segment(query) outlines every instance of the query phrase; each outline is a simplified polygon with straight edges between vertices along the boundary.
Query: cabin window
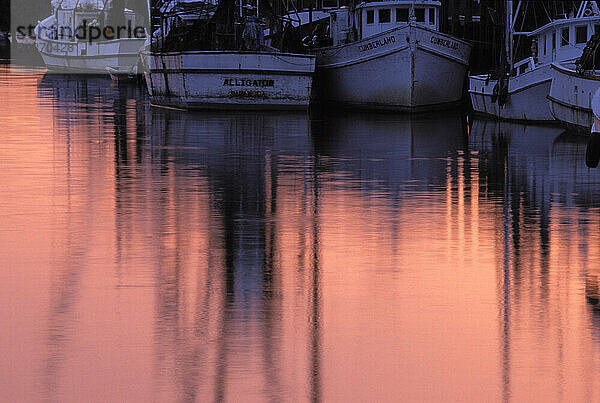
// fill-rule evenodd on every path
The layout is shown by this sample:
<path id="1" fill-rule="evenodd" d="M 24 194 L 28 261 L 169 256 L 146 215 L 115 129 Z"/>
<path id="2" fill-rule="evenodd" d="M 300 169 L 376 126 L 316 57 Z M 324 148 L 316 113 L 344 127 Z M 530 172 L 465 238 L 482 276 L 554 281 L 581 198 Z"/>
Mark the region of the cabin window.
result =
<path id="1" fill-rule="evenodd" d="M 556 48 L 556 32 L 555 30 L 552 34 L 552 50 L 554 51 Z"/>
<path id="2" fill-rule="evenodd" d="M 374 22 L 374 10 L 367 10 L 366 13 L 366 23 L 369 24 L 373 24 Z"/>
<path id="3" fill-rule="evenodd" d="M 409 9 L 407 8 L 396 8 L 396 22 L 408 22 L 409 20 Z"/>
<path id="4" fill-rule="evenodd" d="M 433 8 L 429 8 L 429 23 L 430 25 L 434 25 L 435 23 L 435 9 Z"/>
<path id="5" fill-rule="evenodd" d="M 415 15 L 417 22 L 425 22 L 425 9 L 423 8 L 416 8 L 415 11 Z"/>
<path id="6" fill-rule="evenodd" d="M 587 42 L 587 26 L 580 26 L 576 27 L 576 43 L 578 44 Z"/>
<path id="7" fill-rule="evenodd" d="M 390 9 L 379 9 L 378 12 L 379 23 L 389 23 L 391 20 L 391 16 Z"/>
<path id="8" fill-rule="evenodd" d="M 569 28 L 563 28 L 561 31 L 561 46 L 565 46 L 569 45 L 570 40 L 569 35 Z"/>
<path id="9" fill-rule="evenodd" d="M 545 34 L 544 37 L 544 56 L 546 56 L 546 49 L 548 49 L 548 38 Z"/>
<path id="10" fill-rule="evenodd" d="M 519 74 L 521 74 L 525 73 L 527 69 L 527 65 L 526 64 L 522 64 L 524 65 L 519 66 Z"/>

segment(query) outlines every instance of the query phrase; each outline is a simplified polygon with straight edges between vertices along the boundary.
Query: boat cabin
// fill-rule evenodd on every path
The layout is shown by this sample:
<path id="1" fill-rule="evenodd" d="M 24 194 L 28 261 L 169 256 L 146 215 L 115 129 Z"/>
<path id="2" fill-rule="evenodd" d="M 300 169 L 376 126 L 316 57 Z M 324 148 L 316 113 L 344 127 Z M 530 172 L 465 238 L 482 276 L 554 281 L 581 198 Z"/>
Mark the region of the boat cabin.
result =
<path id="1" fill-rule="evenodd" d="M 359 37 L 363 39 L 394 28 L 412 21 L 418 24 L 429 27 L 434 30 L 439 30 L 440 14 L 441 1 L 431 0 L 423 0 L 419 1 L 405 0 L 396 0 L 394 1 L 364 2 L 356 6 L 356 13 L 358 17 Z"/>
<path id="2" fill-rule="evenodd" d="M 568 18 L 555 20 L 530 33 L 529 36 L 533 38 L 533 43 L 532 50 L 536 46 L 537 54 L 537 64 L 545 64 L 555 62 L 562 62 L 576 59 L 580 56 L 583 49 L 594 34 L 600 34 L 600 15 L 593 15 L 593 16 L 578 18 Z"/>
<path id="3" fill-rule="evenodd" d="M 106 6 L 106 2 L 98 1 L 94 2 L 89 0 L 85 1 L 77 0 L 73 3 L 62 1 L 53 6 L 53 14 L 52 29 L 47 31 L 45 37 L 48 39 L 52 39 L 72 41 L 76 40 L 76 34 L 81 35 L 87 34 L 86 30 L 90 27 L 94 26 L 104 29 L 105 25 L 111 23 L 108 19 L 109 14 Z M 136 20 L 137 16 L 132 10 L 124 9 L 124 16 L 123 27 L 136 27 L 139 22 Z M 120 27 L 114 26 L 115 31 Z"/>
<path id="4" fill-rule="evenodd" d="M 351 13 L 350 9 L 345 7 L 330 11 L 330 34 L 334 46 L 370 37 L 375 35 L 409 23 L 410 22 L 428 27 L 438 32 L 440 24 L 440 14 L 441 2 L 436 0 L 393 0 L 391 1 L 363 2 L 356 6 L 355 12 Z"/>
<path id="5" fill-rule="evenodd" d="M 532 38 L 531 56 L 520 61 L 514 65 L 514 71 L 517 76 L 533 69 L 537 66 L 549 64 L 555 62 L 573 62 L 580 57 L 587 43 L 594 34 L 600 34 L 600 10 L 595 2 L 584 2 L 576 16 L 567 17 L 556 19 L 541 27 L 531 32 L 525 33 L 516 33 Z"/>

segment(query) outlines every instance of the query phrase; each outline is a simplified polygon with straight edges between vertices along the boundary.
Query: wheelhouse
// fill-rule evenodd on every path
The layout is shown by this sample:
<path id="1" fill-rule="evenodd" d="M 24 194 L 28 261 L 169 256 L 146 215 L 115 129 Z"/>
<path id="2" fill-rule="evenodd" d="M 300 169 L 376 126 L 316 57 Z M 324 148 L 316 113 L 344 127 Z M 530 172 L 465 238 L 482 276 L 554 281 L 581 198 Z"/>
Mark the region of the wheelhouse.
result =
<path id="1" fill-rule="evenodd" d="M 576 18 L 567 18 L 555 20 L 531 32 L 528 36 L 532 37 L 532 50 L 534 59 L 537 59 L 537 64 L 545 64 L 555 62 L 562 62 L 574 60 L 580 56 L 583 49 L 594 34 L 600 34 L 600 15 L 592 15 L 592 16 Z"/>
<path id="2" fill-rule="evenodd" d="M 423 0 L 419 1 L 403 0 L 396 0 L 394 1 L 364 2 L 356 6 L 356 12 L 358 19 L 357 24 L 359 31 L 360 38 L 366 38 L 411 22 L 439 31 L 440 21 L 440 14 L 441 2 L 434 0 Z"/>
<path id="3" fill-rule="evenodd" d="M 56 0 L 52 2 L 52 15 L 43 21 L 40 25 L 39 31 L 35 34 L 45 39 L 76 42 L 77 40 L 76 35 L 93 26 L 105 29 L 109 17 L 108 0 Z M 121 28 L 138 26 L 142 21 L 138 21 L 139 17 L 131 10 L 124 8 L 124 20 Z M 115 30 L 120 27 L 114 27 Z"/>

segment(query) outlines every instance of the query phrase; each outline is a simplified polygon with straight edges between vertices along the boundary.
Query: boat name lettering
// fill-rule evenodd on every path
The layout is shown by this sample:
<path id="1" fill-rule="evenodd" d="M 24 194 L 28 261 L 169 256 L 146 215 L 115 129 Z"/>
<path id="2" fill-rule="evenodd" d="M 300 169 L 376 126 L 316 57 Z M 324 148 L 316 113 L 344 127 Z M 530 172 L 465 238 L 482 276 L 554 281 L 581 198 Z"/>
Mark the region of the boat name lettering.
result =
<path id="1" fill-rule="evenodd" d="M 223 86 L 235 86 L 258 87 L 274 87 L 274 80 L 264 79 L 257 80 L 251 79 L 244 79 L 226 78 L 224 81 Z"/>
<path id="2" fill-rule="evenodd" d="M 359 51 L 362 52 L 375 49 L 389 44 L 391 43 L 395 43 L 395 36 L 392 35 L 383 39 L 379 39 L 375 41 L 367 43 L 368 44 L 363 45 L 359 45 Z"/>
<path id="3" fill-rule="evenodd" d="M 242 90 L 232 90 L 230 93 L 230 97 L 233 98 L 247 98 L 264 99 L 268 97 L 267 93 L 264 91 Z"/>
<path id="4" fill-rule="evenodd" d="M 455 42 L 441 38 L 434 36 L 432 36 L 430 41 L 433 45 L 434 44 L 446 47 L 453 50 L 457 50 L 459 45 L 457 42 Z"/>

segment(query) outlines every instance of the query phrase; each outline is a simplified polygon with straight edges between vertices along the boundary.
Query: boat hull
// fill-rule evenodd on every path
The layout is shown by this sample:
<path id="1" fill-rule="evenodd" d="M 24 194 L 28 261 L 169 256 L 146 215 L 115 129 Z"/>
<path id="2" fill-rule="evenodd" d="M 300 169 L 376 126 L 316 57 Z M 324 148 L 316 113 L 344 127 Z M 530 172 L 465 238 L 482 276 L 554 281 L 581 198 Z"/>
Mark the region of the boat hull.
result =
<path id="1" fill-rule="evenodd" d="M 539 122 L 555 121 L 547 102 L 547 97 L 550 91 L 551 84 L 550 65 L 544 65 L 515 77 L 509 77 L 508 96 L 504 105 L 500 106 L 497 101 L 493 102 L 493 90 L 498 80 L 489 80 L 487 75 L 471 76 L 469 80 L 469 93 L 474 111 L 479 114 L 504 120 Z"/>
<path id="2" fill-rule="evenodd" d="M 573 69 L 562 65 L 552 64 L 552 84 L 548 97 L 551 111 L 555 119 L 559 121 L 563 126 L 567 127 L 589 131 L 593 123 L 592 102 L 595 93 L 600 87 L 600 76 L 584 74 L 579 74 Z"/>
<path id="3" fill-rule="evenodd" d="M 143 53 L 147 87 L 153 105 L 187 109 L 306 109 L 310 102 L 315 64 L 315 56 L 269 52 L 217 51 L 191 51 L 187 52 L 155 53 Z"/>
<path id="4" fill-rule="evenodd" d="M 145 39 L 125 38 L 99 42 L 75 42 L 52 40 L 40 37 L 36 38 L 36 46 L 48 70 L 70 71 L 84 73 L 90 73 L 107 74 L 106 67 L 111 66 L 118 66 L 122 69 L 128 70 L 136 66 L 139 60 L 139 53 L 145 43 Z"/>
<path id="5" fill-rule="evenodd" d="M 407 25 L 355 42 L 316 50 L 317 62 L 317 81 L 315 85 L 319 97 L 328 102 L 367 108 L 399 110 L 409 112 L 435 109 L 459 103 L 462 97 L 464 80 L 471 48 L 469 44 L 453 37 L 416 25 Z"/>

